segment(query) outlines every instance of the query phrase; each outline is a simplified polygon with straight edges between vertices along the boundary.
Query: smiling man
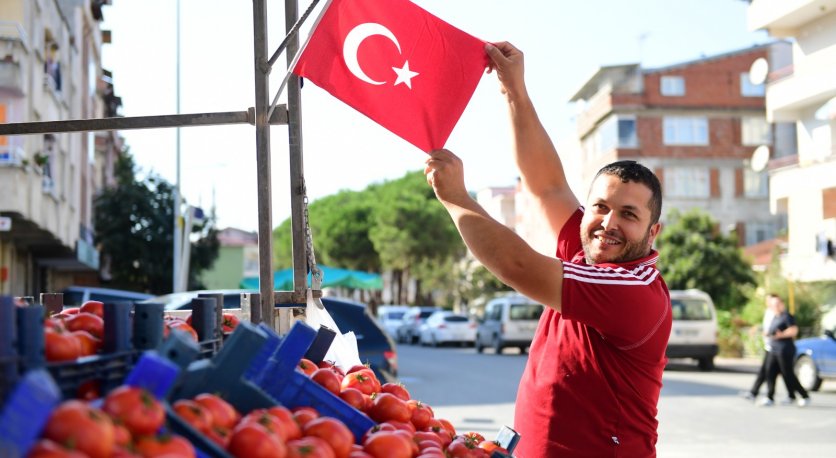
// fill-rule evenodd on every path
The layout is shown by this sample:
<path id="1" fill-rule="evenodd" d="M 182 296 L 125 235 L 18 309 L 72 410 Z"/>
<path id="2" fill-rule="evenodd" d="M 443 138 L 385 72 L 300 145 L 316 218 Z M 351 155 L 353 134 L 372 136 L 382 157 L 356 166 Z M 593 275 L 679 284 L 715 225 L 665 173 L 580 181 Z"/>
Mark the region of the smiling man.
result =
<path id="1" fill-rule="evenodd" d="M 620 161 L 601 168 L 593 182 L 584 208 L 570 190 L 558 154 L 538 118 L 523 82 L 523 54 L 507 42 L 486 47 L 509 106 L 515 141 L 515 157 L 524 185 L 557 238 L 556 258 L 539 254 L 508 228 L 491 218 L 466 192 L 462 161 L 448 150 L 432 151 L 424 172 L 438 199 L 446 207 L 470 251 L 498 278 L 517 291 L 548 306 L 540 320 L 520 384 L 515 409 L 515 428 L 522 436 L 514 455 L 522 458 L 545 457 L 655 457 L 657 405 L 671 324 L 669 293 L 655 265 L 658 255 L 651 247 L 659 231 L 662 200 L 659 180 L 649 169 L 633 161 Z"/>

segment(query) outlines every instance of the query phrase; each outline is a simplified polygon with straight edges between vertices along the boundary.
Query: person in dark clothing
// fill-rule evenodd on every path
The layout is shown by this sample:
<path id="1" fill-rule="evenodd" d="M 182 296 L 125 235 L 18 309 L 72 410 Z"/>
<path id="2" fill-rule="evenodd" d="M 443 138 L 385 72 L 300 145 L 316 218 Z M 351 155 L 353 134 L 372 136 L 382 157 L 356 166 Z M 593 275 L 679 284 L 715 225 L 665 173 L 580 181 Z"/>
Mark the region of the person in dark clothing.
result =
<path id="1" fill-rule="evenodd" d="M 771 301 L 766 300 L 766 309 L 762 321 L 762 332 L 764 344 L 764 355 L 763 360 L 751 389 L 746 391 L 741 392 L 741 396 L 747 400 L 754 401 L 756 400 L 761 387 L 765 383 L 768 378 L 776 378 L 779 372 L 779 368 L 777 364 L 769 364 L 772 360 L 771 338 L 766 334 L 769 332 L 770 326 L 775 316 L 775 311 L 772 306 Z M 784 379 L 785 384 L 788 393 L 792 391 L 786 383 L 786 379 Z M 796 401 L 791 398 L 791 402 Z"/>
<path id="2" fill-rule="evenodd" d="M 787 385 L 789 398 L 795 398 L 796 391 L 802 398 L 797 400 L 798 407 L 806 407 L 810 401 L 809 395 L 795 376 L 793 364 L 796 351 L 794 340 L 798 333 L 798 327 L 793 316 L 786 311 L 785 306 L 781 298 L 775 294 L 768 294 L 767 300 L 773 308 L 775 316 L 769 328 L 768 335 L 771 339 L 771 360 L 769 364 L 778 366 L 779 370 L 771 372 L 767 369 L 767 379 L 768 393 L 764 405 L 772 405 L 774 401 L 775 386 L 778 372 L 782 375 Z"/>

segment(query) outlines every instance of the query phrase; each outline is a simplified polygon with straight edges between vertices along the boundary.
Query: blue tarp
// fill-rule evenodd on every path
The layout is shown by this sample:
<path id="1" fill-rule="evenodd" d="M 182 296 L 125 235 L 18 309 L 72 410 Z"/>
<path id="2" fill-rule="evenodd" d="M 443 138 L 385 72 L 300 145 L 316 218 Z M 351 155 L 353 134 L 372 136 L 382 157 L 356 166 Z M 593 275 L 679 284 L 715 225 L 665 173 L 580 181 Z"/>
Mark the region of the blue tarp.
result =
<path id="1" fill-rule="evenodd" d="M 329 267 L 319 265 L 318 267 L 322 272 L 322 287 L 341 287 L 357 289 L 361 289 L 378 290 L 382 289 L 382 277 L 378 274 L 353 270 Z M 294 289 L 293 280 L 293 269 L 285 269 L 274 273 L 274 290 L 281 291 L 290 291 Z M 244 277 L 240 283 L 240 288 L 255 290 L 259 289 L 259 277 Z M 312 282 L 310 273 L 308 276 L 308 286 Z"/>

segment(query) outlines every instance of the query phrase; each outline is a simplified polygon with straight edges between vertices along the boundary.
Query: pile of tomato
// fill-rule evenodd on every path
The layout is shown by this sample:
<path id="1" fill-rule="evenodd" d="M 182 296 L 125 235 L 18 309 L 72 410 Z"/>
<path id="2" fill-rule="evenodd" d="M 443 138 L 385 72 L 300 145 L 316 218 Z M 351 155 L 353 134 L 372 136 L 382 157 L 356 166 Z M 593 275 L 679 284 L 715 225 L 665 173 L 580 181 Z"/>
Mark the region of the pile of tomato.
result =
<path id="1" fill-rule="evenodd" d="M 165 410 L 163 404 L 147 391 L 141 388 L 124 385 L 113 390 L 103 399 L 101 408 L 94 407 L 91 403 L 80 400 L 69 400 L 62 403 L 52 412 L 43 431 L 42 436 L 28 454 L 27 458 L 143 458 L 152 457 L 191 458 L 196 456 L 195 449 L 189 441 L 180 436 L 159 432 L 165 421 Z"/>

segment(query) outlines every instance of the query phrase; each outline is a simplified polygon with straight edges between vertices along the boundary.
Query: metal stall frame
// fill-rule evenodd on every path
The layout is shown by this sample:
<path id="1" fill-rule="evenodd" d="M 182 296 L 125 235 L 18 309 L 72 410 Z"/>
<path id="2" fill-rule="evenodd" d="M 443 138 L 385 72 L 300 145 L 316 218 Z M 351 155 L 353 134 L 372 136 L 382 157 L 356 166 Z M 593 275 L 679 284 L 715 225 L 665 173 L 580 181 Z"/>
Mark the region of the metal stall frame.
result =
<path id="1" fill-rule="evenodd" d="M 298 12 L 298 0 L 285 0 L 285 23 L 287 35 L 272 57 L 268 60 L 267 49 L 268 30 L 266 4 L 267 0 L 253 0 L 255 92 L 255 106 L 245 111 L 149 116 L 30 122 L 0 124 L 0 135 L 16 135 L 201 126 L 248 123 L 255 126 L 257 166 L 257 191 L 260 300 L 256 301 L 254 295 L 247 295 L 241 306 L 252 305 L 244 313 L 253 323 L 263 322 L 281 334 L 288 332 L 294 317 L 306 303 L 310 292 L 315 299 L 322 296 L 315 279 L 313 291 L 307 287 L 307 279 L 309 265 L 312 253 L 306 210 L 307 206 L 303 172 L 300 77 L 290 74 L 287 83 L 288 104 L 272 106 L 269 96 L 269 75 L 274 64 L 283 50 L 287 49 L 287 62 L 289 67 L 299 48 L 298 29 L 319 0 L 314 0 L 300 20 Z M 273 291 L 272 244 L 272 194 L 270 132 L 270 125 L 287 125 L 289 130 L 289 160 L 294 291 Z M 300 307 L 275 307 L 277 304 L 294 304 Z"/>

